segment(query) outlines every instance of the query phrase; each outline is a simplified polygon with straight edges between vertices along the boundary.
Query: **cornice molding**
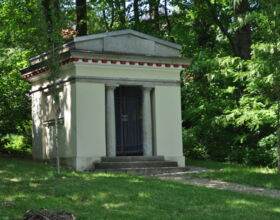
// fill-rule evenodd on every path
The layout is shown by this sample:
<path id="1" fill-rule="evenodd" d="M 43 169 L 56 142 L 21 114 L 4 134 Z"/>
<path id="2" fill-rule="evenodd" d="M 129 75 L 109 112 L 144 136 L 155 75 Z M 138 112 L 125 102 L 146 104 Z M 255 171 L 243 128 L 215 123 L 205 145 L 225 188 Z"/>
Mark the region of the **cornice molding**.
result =
<path id="1" fill-rule="evenodd" d="M 92 59 L 88 58 L 76 57 L 72 57 L 59 62 L 60 66 L 63 66 L 72 63 L 77 64 L 81 63 L 94 64 L 110 65 L 129 66 L 147 67 L 151 68 L 174 69 L 182 70 L 190 67 L 188 64 L 181 64 L 153 62 L 145 62 L 141 61 L 141 62 L 137 61 L 117 60 L 100 59 L 94 58 Z M 34 70 L 23 74 L 22 76 L 24 79 L 28 79 L 39 75 L 48 71 L 50 69 L 47 67 L 41 67 L 39 68 Z"/>

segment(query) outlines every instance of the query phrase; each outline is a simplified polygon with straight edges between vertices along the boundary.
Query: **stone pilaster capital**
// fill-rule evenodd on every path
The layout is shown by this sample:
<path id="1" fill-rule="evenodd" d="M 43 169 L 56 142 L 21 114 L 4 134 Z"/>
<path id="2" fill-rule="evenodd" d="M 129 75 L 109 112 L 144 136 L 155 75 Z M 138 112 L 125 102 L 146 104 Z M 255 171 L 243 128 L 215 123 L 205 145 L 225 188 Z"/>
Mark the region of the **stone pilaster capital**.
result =
<path id="1" fill-rule="evenodd" d="M 114 90 L 120 85 L 116 84 L 107 84 L 106 87 L 106 89 L 110 90 Z"/>
<path id="2" fill-rule="evenodd" d="M 153 88 L 154 87 L 143 86 L 142 89 L 143 87 L 143 91 L 150 92 Z"/>

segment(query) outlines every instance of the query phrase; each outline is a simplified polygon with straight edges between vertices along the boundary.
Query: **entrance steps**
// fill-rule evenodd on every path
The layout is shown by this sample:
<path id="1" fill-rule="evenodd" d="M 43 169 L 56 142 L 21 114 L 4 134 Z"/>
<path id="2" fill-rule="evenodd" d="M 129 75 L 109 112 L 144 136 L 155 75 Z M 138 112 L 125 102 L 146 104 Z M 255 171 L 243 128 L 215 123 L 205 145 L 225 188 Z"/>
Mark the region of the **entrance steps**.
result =
<path id="1" fill-rule="evenodd" d="M 154 175 L 168 173 L 173 173 L 182 172 L 186 171 L 186 168 L 178 167 L 177 162 L 171 161 L 166 161 L 163 156 L 120 156 L 116 157 L 102 157 L 100 162 L 94 164 L 95 172 L 102 173 L 124 173 L 129 174 L 150 175 Z"/>

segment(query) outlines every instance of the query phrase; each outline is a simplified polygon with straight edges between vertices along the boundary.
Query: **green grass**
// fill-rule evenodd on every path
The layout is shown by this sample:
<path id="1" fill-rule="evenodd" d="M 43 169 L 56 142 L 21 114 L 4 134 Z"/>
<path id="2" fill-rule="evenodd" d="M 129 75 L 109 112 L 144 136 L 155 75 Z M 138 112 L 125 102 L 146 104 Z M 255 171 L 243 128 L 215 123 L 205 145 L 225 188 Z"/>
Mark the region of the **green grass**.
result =
<path id="1" fill-rule="evenodd" d="M 211 179 L 216 180 L 221 180 L 231 182 L 248 185 L 253 186 L 262 187 L 272 189 L 280 189 L 280 175 L 276 173 L 276 169 L 271 169 L 263 167 L 250 167 L 238 164 L 231 163 L 227 163 L 208 161 L 199 161 L 189 160 L 186 164 L 190 165 L 203 167 L 211 169 L 211 171 L 203 173 L 196 174 L 192 174 L 192 176 Z"/>
<path id="2" fill-rule="evenodd" d="M 54 168 L 41 164 L 13 159 L 5 158 L 0 158 L 0 219 L 5 220 L 18 219 L 28 210 L 37 210 L 42 208 L 46 208 L 51 211 L 66 210 L 75 213 L 79 220 L 110 219 L 177 219 L 246 219 L 275 220 L 280 218 L 280 201 L 275 199 L 252 195 L 248 195 L 227 191 L 211 189 L 183 184 L 170 181 L 164 181 L 137 176 L 83 173 L 79 173 L 63 170 L 61 177 L 56 177 Z"/>

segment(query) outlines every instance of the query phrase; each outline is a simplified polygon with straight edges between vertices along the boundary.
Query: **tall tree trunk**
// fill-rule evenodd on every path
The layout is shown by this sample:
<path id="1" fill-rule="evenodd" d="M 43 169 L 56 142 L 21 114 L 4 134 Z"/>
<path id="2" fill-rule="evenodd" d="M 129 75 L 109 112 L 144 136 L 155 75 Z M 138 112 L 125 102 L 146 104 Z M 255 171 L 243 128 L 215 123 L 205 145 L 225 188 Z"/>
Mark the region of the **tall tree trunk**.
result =
<path id="1" fill-rule="evenodd" d="M 115 0 L 116 8 L 117 8 L 117 12 L 120 24 L 121 27 L 125 27 L 126 23 L 126 9 L 125 0 Z"/>
<path id="2" fill-rule="evenodd" d="M 171 32 L 171 27 L 172 29 L 171 25 L 168 12 L 168 6 L 167 8 L 168 4 L 168 1 L 166 0 L 164 0 L 164 5 L 165 17 L 167 25 L 167 29 L 170 36 Z"/>
<path id="3" fill-rule="evenodd" d="M 159 12 L 160 0 L 148 0 L 149 4 L 149 9 L 150 19 L 152 20 L 153 24 L 153 25 L 157 31 L 160 31 L 159 16 Z"/>
<path id="4" fill-rule="evenodd" d="M 77 31 L 77 35 L 80 36 L 87 35 L 87 9 L 86 0 L 76 0 L 76 14 L 77 20 L 76 18 Z"/>
<path id="5" fill-rule="evenodd" d="M 236 53 L 235 55 L 240 57 L 245 60 L 247 60 L 251 58 L 251 28 L 250 24 L 245 24 L 245 25 L 239 28 L 236 32 L 235 37 Z M 243 15 L 249 11 L 250 9 L 249 3 L 248 0 L 243 0 L 238 4 L 236 4 L 234 8 L 234 12 L 237 16 L 242 15 Z"/>
<path id="6" fill-rule="evenodd" d="M 134 16 L 134 26 L 136 30 L 139 30 L 140 23 L 140 19 L 139 16 L 140 18 L 139 7 L 139 0 L 134 0 L 133 4 Z"/>
<path id="7" fill-rule="evenodd" d="M 47 26 L 47 30 L 51 33 L 53 33 L 55 30 L 56 21 L 59 20 L 60 14 L 59 4 L 59 0 L 42 0 L 41 2 L 43 10 L 45 21 Z"/>
<path id="8" fill-rule="evenodd" d="M 160 23 L 159 8 L 160 0 L 156 0 L 155 2 L 154 9 L 154 16 L 155 26 L 158 31 L 160 31 L 160 25 L 159 21 Z"/>
<path id="9" fill-rule="evenodd" d="M 115 20 L 115 6 L 113 1 L 107 1 L 108 7 L 104 8 L 103 7 L 102 14 L 103 12 L 103 17 L 105 24 L 106 30 L 109 31 L 111 30 L 114 24 Z M 109 14 L 110 12 L 111 22 L 110 20 L 107 16 L 106 11 L 107 10 Z"/>
<path id="10" fill-rule="evenodd" d="M 52 27 L 52 18 L 51 14 L 50 5 L 51 2 L 48 0 L 42 0 L 41 4 L 42 4 L 43 11 L 45 20 L 46 21 L 48 30 Z"/>
<path id="11" fill-rule="evenodd" d="M 109 25 L 107 21 L 107 18 L 105 9 L 103 9 L 102 12 L 103 18 L 105 25 L 106 30 L 109 31 Z"/>
<path id="12" fill-rule="evenodd" d="M 245 60 L 247 60 L 251 58 L 250 54 L 251 50 L 251 33 L 250 24 L 246 24 L 238 29 L 235 34 L 231 34 L 225 27 L 222 23 L 218 14 L 216 1 L 215 0 L 214 4 L 209 0 L 205 0 L 205 1 L 209 8 L 213 19 L 214 21 L 221 31 L 227 38 L 228 39 L 233 51 L 233 54 Z M 241 2 L 235 4 L 234 9 L 234 13 L 237 15 L 243 15 L 249 11 L 250 10 L 250 6 L 248 0 L 241 0 Z"/>
<path id="13" fill-rule="evenodd" d="M 193 28 L 194 30 L 197 35 L 197 41 L 199 46 L 202 47 L 209 46 L 214 47 L 214 44 L 215 40 L 212 36 L 210 32 L 210 29 L 211 25 L 204 20 L 203 20 L 200 18 L 196 18 L 193 23 Z"/>

